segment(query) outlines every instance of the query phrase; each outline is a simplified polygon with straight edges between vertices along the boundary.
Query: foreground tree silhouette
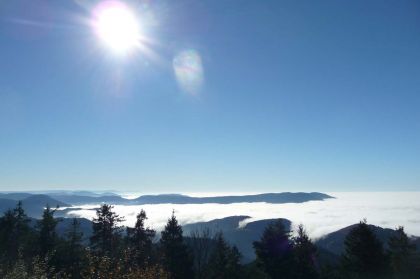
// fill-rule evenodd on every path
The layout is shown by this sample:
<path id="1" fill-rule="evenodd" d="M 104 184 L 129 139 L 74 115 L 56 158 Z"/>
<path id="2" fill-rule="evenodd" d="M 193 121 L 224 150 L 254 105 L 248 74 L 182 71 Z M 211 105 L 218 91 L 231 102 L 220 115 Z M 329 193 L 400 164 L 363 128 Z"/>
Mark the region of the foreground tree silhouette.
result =
<path id="1" fill-rule="evenodd" d="M 59 247 L 61 248 L 58 253 L 61 257 L 58 263 L 61 265 L 61 266 L 71 278 L 79 278 L 84 265 L 86 264 L 86 254 L 85 249 L 82 242 L 83 234 L 80 230 L 80 223 L 78 219 L 74 218 L 68 229 L 66 233 L 65 238 Z"/>
<path id="2" fill-rule="evenodd" d="M 172 279 L 190 278 L 194 278 L 193 269 L 193 262 L 190 254 L 187 247 L 184 242 L 182 233 L 183 235 L 182 227 L 179 225 L 173 211 L 171 218 L 168 221 L 165 227 L 164 231 L 161 232 L 161 237 L 160 242 L 163 259 L 163 264 L 166 269 L 169 273 Z"/>
<path id="3" fill-rule="evenodd" d="M 44 258 L 49 254 L 53 253 L 57 244 L 58 238 L 56 231 L 56 227 L 58 223 L 57 219 L 54 218 L 54 214 L 57 209 L 51 209 L 49 205 L 47 205 L 43 212 L 42 219 L 38 222 L 39 238 L 40 256 Z"/>
<path id="4" fill-rule="evenodd" d="M 218 233 L 215 239 L 216 243 L 212 253 L 211 253 L 209 261 L 207 266 L 205 278 L 212 279 L 219 279 L 242 278 L 243 276 L 241 269 L 240 260 L 241 256 L 239 252 L 236 247 L 230 247 L 225 241 L 222 233 Z"/>
<path id="5" fill-rule="evenodd" d="M 136 223 L 134 228 L 127 227 L 127 236 L 128 244 L 131 250 L 131 257 L 135 265 L 139 267 L 144 267 L 152 262 L 152 243 L 155 236 L 155 231 L 151 229 L 145 227 L 144 223 L 147 218 L 145 211 L 141 210 L 137 217 Z"/>
<path id="6" fill-rule="evenodd" d="M 103 204 L 100 208 L 96 210 L 97 217 L 92 220 L 93 224 L 93 231 L 90 240 L 93 251 L 100 255 L 106 255 L 112 257 L 116 256 L 119 252 L 119 247 L 121 240 L 121 228 L 120 224 L 124 219 L 112 211 L 113 206 L 105 204 Z"/>
<path id="7" fill-rule="evenodd" d="M 290 238 L 290 232 L 286 230 L 280 219 L 272 224 L 268 225 L 259 241 L 254 242 L 254 247 L 257 258 L 256 260 L 259 267 L 272 278 L 294 278 L 294 266 L 293 247 Z"/>
<path id="8" fill-rule="evenodd" d="M 420 261 L 416 253 L 416 246 L 410 242 L 410 240 L 405 232 L 403 227 L 398 227 L 394 235 L 389 239 L 388 244 L 389 249 L 388 251 L 390 259 L 390 263 L 393 273 L 393 277 L 396 279 L 406 279 L 417 278 L 419 277 L 416 271 L 416 263 Z"/>
<path id="9" fill-rule="evenodd" d="M 30 239 L 31 230 L 29 226 L 29 220 L 22 207 L 22 202 L 19 201 L 15 209 L 6 211 L 3 217 L 0 218 L 0 262 L 8 266 L 13 265 L 18 259 L 19 255 L 19 251 L 24 252 L 28 246 L 30 246 L 28 242 Z"/>
<path id="10" fill-rule="evenodd" d="M 207 228 L 193 230 L 190 234 L 189 244 L 194 260 L 194 269 L 196 279 L 205 278 L 205 272 L 206 274 L 205 268 L 208 262 L 214 242 L 211 235 L 210 229 L 206 227 Z"/>
<path id="11" fill-rule="evenodd" d="M 349 278 L 372 279 L 387 278 L 388 274 L 387 269 L 387 263 L 382 244 L 368 226 L 365 220 L 360 222 L 357 226 L 350 231 L 345 240 L 345 251 L 343 255 L 342 262 L 345 277 Z"/>
<path id="12" fill-rule="evenodd" d="M 312 242 L 304 229 L 302 223 L 298 228 L 296 237 L 294 237 L 294 254 L 296 267 L 295 272 L 294 278 L 299 279 L 315 279 L 319 277 L 318 273 L 316 269 L 316 261 L 315 263 L 316 255 L 316 246 Z"/>

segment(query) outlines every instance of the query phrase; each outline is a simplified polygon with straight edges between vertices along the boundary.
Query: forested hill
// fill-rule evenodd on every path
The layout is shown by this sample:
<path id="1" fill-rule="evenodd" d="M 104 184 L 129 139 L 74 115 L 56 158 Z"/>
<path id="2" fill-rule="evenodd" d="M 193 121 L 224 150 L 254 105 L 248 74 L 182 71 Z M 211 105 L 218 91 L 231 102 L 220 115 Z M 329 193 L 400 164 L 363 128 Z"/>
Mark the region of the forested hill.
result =
<path id="1" fill-rule="evenodd" d="M 14 195 L 4 195 L 7 197 L 13 197 L 17 199 L 6 198 L 2 198 L 2 195 L 0 195 L 0 214 L 3 214 L 6 210 L 14 208 L 19 200 L 22 204 L 23 209 L 27 212 L 30 217 L 38 218 L 41 216 L 46 205 L 53 207 L 67 207 L 71 205 L 61 201 L 55 199 L 47 195 L 37 194 L 32 195 L 30 194 L 18 194 Z"/>

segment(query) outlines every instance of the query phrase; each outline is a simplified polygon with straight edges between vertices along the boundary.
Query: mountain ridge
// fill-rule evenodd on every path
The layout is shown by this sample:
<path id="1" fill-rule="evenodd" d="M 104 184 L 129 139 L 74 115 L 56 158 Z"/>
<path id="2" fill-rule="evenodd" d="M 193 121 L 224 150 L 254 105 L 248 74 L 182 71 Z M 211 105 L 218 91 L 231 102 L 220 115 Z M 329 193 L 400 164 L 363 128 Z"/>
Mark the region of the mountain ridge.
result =
<path id="1" fill-rule="evenodd" d="M 266 193 L 250 195 L 234 195 L 207 197 L 196 197 L 180 194 L 169 194 L 143 195 L 133 199 L 128 199 L 112 193 L 108 193 L 108 195 L 102 195 L 98 196 L 92 195 L 79 195 L 84 192 L 78 191 L 73 193 L 64 191 L 62 192 L 54 192 L 49 194 L 13 193 L 0 193 L 0 198 L 4 198 L 16 200 L 23 200 L 35 196 L 47 196 L 58 201 L 69 205 L 96 204 L 107 203 L 111 204 L 128 205 L 159 204 L 197 204 L 212 203 L 221 204 L 242 203 L 263 202 L 276 204 L 289 203 L 302 203 L 310 201 L 321 201 L 335 197 L 319 192 L 292 192 Z"/>

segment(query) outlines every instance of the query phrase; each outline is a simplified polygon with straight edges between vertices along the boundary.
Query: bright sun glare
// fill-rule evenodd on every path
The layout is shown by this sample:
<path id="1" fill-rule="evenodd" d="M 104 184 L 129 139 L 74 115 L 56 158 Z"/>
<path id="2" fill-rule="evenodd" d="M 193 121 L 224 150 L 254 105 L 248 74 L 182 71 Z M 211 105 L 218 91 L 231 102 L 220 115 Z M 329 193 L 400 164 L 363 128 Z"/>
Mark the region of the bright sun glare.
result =
<path id="1" fill-rule="evenodd" d="M 109 48 L 118 53 L 126 53 L 134 48 L 139 43 L 140 35 L 140 29 L 137 18 L 127 5 L 119 1 L 104 1 L 94 9 L 94 27 L 96 32 L 99 37 Z"/>

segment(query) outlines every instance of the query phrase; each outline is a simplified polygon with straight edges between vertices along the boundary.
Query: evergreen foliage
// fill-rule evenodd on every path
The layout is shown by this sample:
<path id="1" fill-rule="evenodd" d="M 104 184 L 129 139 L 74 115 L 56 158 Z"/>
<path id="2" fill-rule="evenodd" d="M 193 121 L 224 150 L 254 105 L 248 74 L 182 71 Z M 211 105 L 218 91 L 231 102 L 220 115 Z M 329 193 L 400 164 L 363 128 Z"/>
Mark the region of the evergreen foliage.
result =
<path id="1" fill-rule="evenodd" d="M 103 204 L 100 208 L 96 210 L 96 218 L 93 219 L 93 233 L 90 239 L 92 249 L 100 255 L 104 255 L 111 256 L 117 255 L 119 251 L 119 247 L 121 240 L 121 229 L 120 223 L 125 219 L 118 215 L 112 210 L 113 206 L 107 204 Z"/>
<path id="2" fill-rule="evenodd" d="M 294 278 L 294 263 L 293 246 L 290 231 L 287 231 L 281 221 L 277 221 L 277 222 L 270 224 L 265 230 L 260 241 L 254 242 L 254 248 L 256 253 L 258 266 L 272 278 Z"/>
<path id="3" fill-rule="evenodd" d="M 80 222 L 74 218 L 71 224 L 66 233 L 65 238 L 61 243 L 57 253 L 60 257 L 57 262 L 57 266 L 61 267 L 71 278 L 80 278 L 81 272 L 86 264 L 87 259 L 83 242 L 83 234 L 80 230 Z"/>
<path id="4" fill-rule="evenodd" d="M 163 264 L 169 272 L 171 279 L 180 279 L 184 278 L 186 279 L 194 277 L 193 270 L 193 261 L 189 250 L 185 243 L 184 243 L 182 227 L 179 225 L 174 213 L 173 211 L 171 218 L 168 221 L 164 229 L 161 233 L 161 237 L 160 242 L 162 257 Z"/>
<path id="5" fill-rule="evenodd" d="M 215 246 L 211 255 L 207 266 L 205 278 L 212 279 L 226 279 L 233 278 L 231 279 L 239 278 L 243 278 L 240 261 L 241 256 L 239 252 L 236 247 L 230 247 L 223 238 L 223 234 L 221 233 L 216 235 Z"/>
<path id="6" fill-rule="evenodd" d="M 316 256 L 317 249 L 310 239 L 305 230 L 302 224 L 298 226 L 297 235 L 293 240 L 294 244 L 293 248 L 294 252 L 295 270 L 294 275 L 296 279 L 315 279 L 319 277 L 317 269 Z"/>
<path id="7" fill-rule="evenodd" d="M 345 240 L 345 251 L 342 260 L 343 269 L 346 277 L 347 278 L 374 279 L 387 278 L 389 273 L 387 269 L 387 260 L 382 244 L 368 226 L 366 220 L 360 222 L 357 226 L 350 231 Z"/>
<path id="8" fill-rule="evenodd" d="M 146 228 L 144 223 L 147 218 L 145 211 L 142 209 L 136 218 L 136 222 L 134 228 L 127 227 L 127 238 L 128 244 L 131 250 L 131 257 L 133 264 L 139 267 L 145 267 L 153 262 L 153 258 L 152 243 L 156 233 L 153 229 Z"/>
<path id="9" fill-rule="evenodd" d="M 22 253 L 26 254 L 27 250 L 31 249 L 31 240 L 35 237 L 29 234 L 33 233 L 29 227 L 29 220 L 22 207 L 22 203 L 19 201 L 15 209 L 6 211 L 3 216 L 0 220 L 0 259 L 2 263 L 9 267 L 17 262 L 18 258 L 24 256 Z"/>
<path id="10" fill-rule="evenodd" d="M 392 268 L 393 278 L 398 279 L 412 279 L 420 277 L 416 272 L 416 268 L 420 261 L 419 257 L 416 254 L 416 246 L 412 243 L 410 241 L 407 235 L 404 231 L 404 227 L 398 227 L 394 236 L 389 239 L 388 244 L 389 250 L 388 250 L 390 262 L 391 270 Z"/>
<path id="11" fill-rule="evenodd" d="M 48 204 L 43 212 L 42 219 L 38 223 L 38 227 L 39 231 L 38 236 L 38 240 L 40 251 L 40 256 L 45 257 L 54 252 L 58 239 L 56 231 L 56 227 L 58 222 L 56 218 L 54 218 L 54 214 L 57 209 L 51 209 Z"/>

